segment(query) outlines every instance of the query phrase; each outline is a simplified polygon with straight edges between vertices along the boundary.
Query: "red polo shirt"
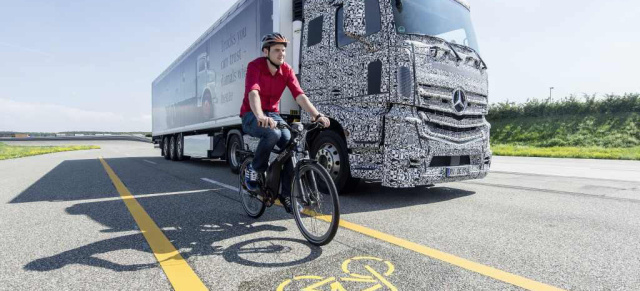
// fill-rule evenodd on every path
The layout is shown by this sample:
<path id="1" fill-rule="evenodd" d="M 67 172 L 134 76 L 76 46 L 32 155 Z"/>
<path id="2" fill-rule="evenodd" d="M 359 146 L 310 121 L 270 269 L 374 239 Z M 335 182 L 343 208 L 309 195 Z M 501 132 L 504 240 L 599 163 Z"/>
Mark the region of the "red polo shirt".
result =
<path id="1" fill-rule="evenodd" d="M 249 100 L 249 93 L 253 90 L 258 90 L 260 96 L 261 104 L 263 112 L 275 112 L 279 113 L 279 103 L 285 87 L 288 87 L 294 99 L 304 93 L 300 86 L 293 70 L 288 64 L 284 63 L 281 65 L 275 75 L 271 75 L 267 62 L 266 57 L 261 57 L 254 60 L 248 64 L 246 75 L 244 98 L 240 112 L 240 117 L 246 113 L 251 111 Z"/>

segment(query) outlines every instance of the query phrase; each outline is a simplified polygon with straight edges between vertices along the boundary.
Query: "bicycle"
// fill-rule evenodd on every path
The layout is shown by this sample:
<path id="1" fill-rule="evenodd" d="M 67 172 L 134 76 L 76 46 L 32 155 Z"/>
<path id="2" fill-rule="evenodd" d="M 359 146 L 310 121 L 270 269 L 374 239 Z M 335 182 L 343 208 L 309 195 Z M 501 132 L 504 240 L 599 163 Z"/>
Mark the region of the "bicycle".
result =
<path id="1" fill-rule="evenodd" d="M 278 156 L 269 165 L 267 171 L 258 177 L 258 191 L 254 192 L 248 190 L 245 183 L 245 172 L 254 155 L 253 151 L 239 150 L 238 154 L 242 162 L 239 173 L 239 194 L 245 211 L 251 218 L 259 218 L 264 212 L 266 207 L 272 206 L 278 200 L 280 185 L 280 174 L 285 163 L 289 162 L 293 163 L 293 173 L 291 197 L 291 208 L 297 225 L 302 234 L 310 243 L 319 246 L 329 243 L 334 237 L 339 226 L 340 218 L 338 192 L 331 176 L 316 160 L 311 158 L 306 147 L 306 135 L 322 126 L 318 123 L 303 124 L 295 122 L 290 126 L 283 122 L 277 125 L 277 129 L 289 129 L 291 136 L 288 144 L 281 149 L 271 151 Z"/>

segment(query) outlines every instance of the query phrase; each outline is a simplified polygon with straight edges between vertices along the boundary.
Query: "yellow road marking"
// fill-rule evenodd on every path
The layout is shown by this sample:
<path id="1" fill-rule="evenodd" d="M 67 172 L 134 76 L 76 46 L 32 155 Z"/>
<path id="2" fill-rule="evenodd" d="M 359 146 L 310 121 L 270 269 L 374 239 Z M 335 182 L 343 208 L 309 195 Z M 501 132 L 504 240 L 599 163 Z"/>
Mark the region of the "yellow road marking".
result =
<path id="1" fill-rule="evenodd" d="M 184 290 L 209 290 L 195 273 L 168 239 L 130 192 L 102 157 L 99 159 L 114 185 L 150 246 L 156 258 L 174 289 L 179 291 Z"/>
<path id="2" fill-rule="evenodd" d="M 507 283 L 529 290 L 564 290 L 559 288 L 500 270 L 489 266 L 484 265 L 468 260 L 431 248 L 383 233 L 369 228 L 345 221 L 340 219 L 339 226 L 404 248 L 427 256 L 492 278 Z M 319 219 L 329 222 L 331 221 L 331 216 L 325 215 L 320 215 L 312 211 L 304 209 L 304 213 L 310 216 L 315 216 Z M 282 205 L 276 202 L 275 205 Z"/>
<path id="3" fill-rule="evenodd" d="M 394 286 L 387 280 L 381 275 L 374 270 L 374 269 L 367 265 L 365 265 L 365 268 L 370 272 L 381 282 L 391 290 L 393 291 L 397 291 L 397 288 Z"/>
<path id="4" fill-rule="evenodd" d="M 366 235 L 413 251 L 451 264 L 501 281 L 530 290 L 564 290 L 559 288 L 516 275 L 491 267 L 471 261 L 431 248 L 383 233 L 369 228 L 345 221 L 340 219 L 340 226 Z"/>
<path id="5" fill-rule="evenodd" d="M 393 244 L 442 261 L 449 263 L 468 270 L 473 271 L 498 280 L 524 288 L 530 290 L 564 290 L 559 288 L 539 282 L 484 265 L 471 261 L 431 248 L 415 243 L 384 233 L 340 219 L 339 226 Z M 327 215 L 320 215 L 310 210 L 305 209 L 303 213 L 307 215 L 316 217 L 327 222 L 331 222 L 331 216 Z"/>

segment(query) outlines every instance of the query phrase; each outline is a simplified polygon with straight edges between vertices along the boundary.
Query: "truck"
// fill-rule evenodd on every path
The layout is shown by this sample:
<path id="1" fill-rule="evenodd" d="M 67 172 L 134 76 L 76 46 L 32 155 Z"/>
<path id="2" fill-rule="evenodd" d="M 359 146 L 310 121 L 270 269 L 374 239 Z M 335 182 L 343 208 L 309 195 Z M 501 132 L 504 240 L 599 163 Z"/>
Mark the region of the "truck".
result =
<path id="1" fill-rule="evenodd" d="M 487 66 L 481 57 L 470 14 L 470 5 L 461 0 L 239 0 L 161 74 L 152 82 L 152 137 L 166 159 L 181 160 L 190 157 L 226 160 L 231 170 L 236 174 L 241 163 L 236 151 L 255 147 L 255 143 L 243 133 L 239 113 L 244 93 L 244 82 L 247 64 L 261 55 L 261 36 L 274 31 L 285 35 L 290 41 L 285 61 L 292 66 L 306 94 L 318 110 L 330 118 L 332 126 L 308 137 L 307 144 L 310 152 L 330 173 L 340 191 L 351 191 L 361 179 L 380 181 L 384 187 L 405 188 L 486 177 L 490 168 L 492 155 L 489 142 L 490 125 L 485 118 L 488 111 L 488 83 Z M 286 121 L 310 122 L 310 116 L 299 108 L 286 89 L 280 102 L 280 113 Z"/>

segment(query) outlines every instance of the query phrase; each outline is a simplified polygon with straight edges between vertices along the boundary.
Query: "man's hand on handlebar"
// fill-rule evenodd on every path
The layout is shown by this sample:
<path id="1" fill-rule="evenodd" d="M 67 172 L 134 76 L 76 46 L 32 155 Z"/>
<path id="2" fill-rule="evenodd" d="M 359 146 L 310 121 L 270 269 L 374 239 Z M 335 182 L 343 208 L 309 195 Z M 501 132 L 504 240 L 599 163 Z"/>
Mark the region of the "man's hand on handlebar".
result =
<path id="1" fill-rule="evenodd" d="M 266 128 L 274 129 L 275 128 L 277 124 L 274 119 L 265 115 L 264 115 L 257 118 L 258 126 Z"/>
<path id="2" fill-rule="evenodd" d="M 319 123 L 325 128 L 329 128 L 330 124 L 330 121 L 328 117 L 322 116 L 315 121 Z"/>

